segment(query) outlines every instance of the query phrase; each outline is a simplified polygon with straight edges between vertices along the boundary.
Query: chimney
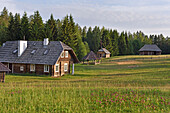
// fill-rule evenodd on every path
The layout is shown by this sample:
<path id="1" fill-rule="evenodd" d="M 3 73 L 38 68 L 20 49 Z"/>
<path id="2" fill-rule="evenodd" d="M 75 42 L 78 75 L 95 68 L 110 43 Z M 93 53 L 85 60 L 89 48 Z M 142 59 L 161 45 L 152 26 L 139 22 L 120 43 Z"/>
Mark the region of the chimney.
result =
<path id="1" fill-rule="evenodd" d="M 18 43 L 18 57 L 22 55 L 22 53 L 26 50 L 27 46 L 27 41 L 19 40 Z"/>
<path id="2" fill-rule="evenodd" d="M 49 42 L 48 38 L 44 38 L 43 45 L 48 45 L 49 43 Z"/>
<path id="3" fill-rule="evenodd" d="M 3 43 L 2 47 L 6 46 L 5 45 L 5 43 Z"/>

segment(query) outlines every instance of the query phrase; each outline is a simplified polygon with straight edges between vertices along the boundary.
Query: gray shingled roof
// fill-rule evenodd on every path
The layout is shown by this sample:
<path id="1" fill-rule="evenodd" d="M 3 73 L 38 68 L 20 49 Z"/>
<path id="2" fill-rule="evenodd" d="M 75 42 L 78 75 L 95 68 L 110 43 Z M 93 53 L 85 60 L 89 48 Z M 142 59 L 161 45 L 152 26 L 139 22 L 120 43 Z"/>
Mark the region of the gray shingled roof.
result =
<path id="1" fill-rule="evenodd" d="M 103 48 L 97 51 L 101 52 L 105 52 L 107 54 L 112 54 L 105 48 Z"/>
<path id="2" fill-rule="evenodd" d="M 44 46 L 43 43 L 43 41 L 27 41 L 28 46 L 27 47 L 26 49 L 20 57 L 17 56 L 17 53 L 15 54 L 12 52 L 17 49 L 18 45 L 18 41 L 7 41 L 5 44 L 5 46 L 0 48 L 0 62 L 18 63 L 36 64 L 41 64 L 54 65 L 58 60 L 63 50 L 70 50 L 71 54 L 74 54 L 75 61 L 76 63 L 79 62 L 76 56 L 75 55 L 74 51 L 70 47 L 59 41 L 50 41 L 48 45 Z M 34 54 L 32 54 L 30 53 L 34 50 L 36 50 Z M 45 56 L 44 52 L 47 51 L 47 53 Z"/>
<path id="3" fill-rule="evenodd" d="M 139 51 L 159 51 L 157 52 L 162 51 L 158 46 L 154 44 L 152 45 L 145 44 Z"/>
<path id="4" fill-rule="evenodd" d="M 5 72 L 12 71 L 10 69 L 0 62 L 0 72 Z"/>
<path id="5" fill-rule="evenodd" d="M 97 60 L 101 58 L 97 57 L 97 55 L 92 51 L 90 52 L 84 57 L 83 56 L 83 60 Z"/>

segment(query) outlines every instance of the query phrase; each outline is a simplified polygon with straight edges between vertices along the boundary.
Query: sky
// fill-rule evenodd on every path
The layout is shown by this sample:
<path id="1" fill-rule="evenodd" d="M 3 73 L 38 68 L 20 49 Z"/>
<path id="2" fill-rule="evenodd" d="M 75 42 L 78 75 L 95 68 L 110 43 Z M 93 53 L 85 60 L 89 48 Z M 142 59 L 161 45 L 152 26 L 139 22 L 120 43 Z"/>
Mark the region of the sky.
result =
<path id="1" fill-rule="evenodd" d="M 125 31 L 129 32 L 128 31 L 132 32 L 141 31 L 148 35 L 153 34 L 163 34 L 166 38 L 166 36 L 170 36 L 170 0 L 0 0 L 0 10 L 1 12 L 5 6 L 12 14 L 19 13 L 23 15 L 24 11 L 27 12 L 28 16 L 33 15 L 35 11 L 39 11 L 44 21 L 47 21 L 50 17 L 51 14 L 53 14 L 55 19 L 63 19 L 68 13 L 68 15 L 72 15 L 76 23 L 77 23 L 82 27 L 86 26 L 88 27 L 92 26 L 90 27 L 98 26 L 102 28 L 104 26 L 105 28 L 112 29 L 116 29 L 120 32 Z"/>

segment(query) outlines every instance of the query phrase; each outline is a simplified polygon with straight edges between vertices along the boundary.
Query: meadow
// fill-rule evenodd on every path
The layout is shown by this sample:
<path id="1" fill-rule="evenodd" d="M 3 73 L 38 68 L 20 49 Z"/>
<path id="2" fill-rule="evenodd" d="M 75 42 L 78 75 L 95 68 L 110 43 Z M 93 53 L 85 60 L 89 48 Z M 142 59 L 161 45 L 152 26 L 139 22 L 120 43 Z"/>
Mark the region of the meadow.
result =
<path id="1" fill-rule="evenodd" d="M 120 56 L 112 57 L 108 59 L 103 59 L 101 64 L 97 65 L 91 65 L 75 64 L 75 75 L 64 75 L 66 76 L 56 78 L 48 76 L 44 76 L 24 74 L 20 74 L 6 75 L 5 83 L 0 83 L 0 113 L 12 112 L 19 113 L 28 112 L 32 113 L 36 112 L 65 113 L 69 113 L 71 112 L 78 113 L 82 112 L 87 113 L 100 113 L 131 112 L 139 112 L 143 113 L 150 112 L 170 112 L 170 55 L 163 55 L 159 56 Z"/>

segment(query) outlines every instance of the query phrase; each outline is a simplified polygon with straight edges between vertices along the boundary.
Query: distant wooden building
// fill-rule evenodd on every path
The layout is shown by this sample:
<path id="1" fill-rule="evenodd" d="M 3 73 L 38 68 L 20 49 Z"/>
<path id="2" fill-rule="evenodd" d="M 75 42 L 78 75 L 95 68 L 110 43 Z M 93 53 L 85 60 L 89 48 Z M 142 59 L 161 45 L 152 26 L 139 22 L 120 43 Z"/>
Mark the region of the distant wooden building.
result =
<path id="1" fill-rule="evenodd" d="M 139 51 L 140 53 L 138 54 L 143 55 L 161 55 L 162 50 L 156 45 L 155 44 L 151 45 L 149 45 L 145 44 Z"/>
<path id="2" fill-rule="evenodd" d="M 98 57 L 103 58 L 109 58 L 111 53 L 105 48 L 100 48 L 102 49 L 98 50 L 97 55 Z"/>
<path id="3" fill-rule="evenodd" d="M 5 73 L 10 71 L 10 69 L 4 65 L 5 64 L 0 63 L 0 82 L 5 82 Z"/>
<path id="4" fill-rule="evenodd" d="M 100 63 L 100 58 L 92 51 L 90 52 L 84 57 L 83 58 L 83 65 L 85 60 L 86 62 L 87 60 L 87 64 L 94 64 L 95 65 Z M 88 62 L 91 61 L 90 63 Z"/>
<path id="5" fill-rule="evenodd" d="M 48 38 L 45 38 L 44 41 L 27 41 L 23 40 L 15 41 L 8 41 L 5 43 L 3 45 L 0 49 L 0 62 L 1 62 L 7 66 L 11 71 L 13 73 L 27 73 L 41 75 L 48 75 L 55 76 L 55 77 L 70 73 L 70 68 L 73 63 L 79 63 L 79 61 L 77 57 L 72 48 L 71 48 L 62 42 L 60 41 L 48 41 Z"/>

